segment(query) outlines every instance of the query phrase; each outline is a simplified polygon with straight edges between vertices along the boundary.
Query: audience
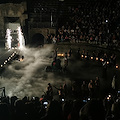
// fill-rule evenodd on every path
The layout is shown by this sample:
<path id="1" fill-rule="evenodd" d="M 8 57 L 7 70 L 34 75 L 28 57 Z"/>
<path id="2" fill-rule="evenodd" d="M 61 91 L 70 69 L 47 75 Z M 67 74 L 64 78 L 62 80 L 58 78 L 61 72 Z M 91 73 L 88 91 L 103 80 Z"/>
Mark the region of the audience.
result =
<path id="1" fill-rule="evenodd" d="M 110 0 L 112 1 L 105 0 L 104 2 L 102 1 L 92 1 L 94 2 L 88 1 L 78 4 L 68 5 L 68 7 L 63 8 L 66 10 L 62 10 L 62 13 L 64 16 L 65 14 L 67 19 L 61 16 L 61 19 L 59 16 L 58 23 L 58 27 L 57 31 L 55 35 L 49 35 L 48 33 L 47 39 L 49 36 L 49 40 L 46 41 L 49 43 L 48 41 L 52 41 L 53 43 L 66 42 L 75 43 L 79 43 L 80 41 L 84 41 L 88 43 L 100 45 L 105 45 L 108 47 L 116 49 L 116 47 L 119 48 L 120 42 L 120 29 L 119 24 L 120 24 L 119 20 L 120 16 L 120 10 L 119 12 L 120 3 L 118 0 L 116 1 Z M 51 39 L 55 38 L 54 39 L 54 40 Z M 64 7 L 64 2 L 63 5 Z"/>
<path id="2" fill-rule="evenodd" d="M 100 98 L 100 80 L 97 76 L 94 81 L 92 79 L 89 81 L 83 80 L 79 86 L 75 81 L 71 85 L 70 90 L 68 89 L 68 85 L 65 83 L 58 88 L 56 87 L 58 94 L 58 100 L 54 99 L 54 94 L 52 85 L 49 82 L 44 96 L 42 94 L 41 98 L 37 97 L 34 97 L 30 100 L 27 96 L 22 99 L 18 99 L 17 96 L 12 96 L 11 98 L 7 97 L 1 97 L 0 102 L 0 118 L 3 120 L 62 120 L 111 120 L 109 119 L 116 120 L 120 120 L 120 93 L 118 94 L 116 93 L 117 91 L 115 84 L 115 78 L 113 77 L 112 83 L 112 87 L 115 91 L 108 95 L 104 98 Z M 90 44 L 105 45 L 108 47 L 116 48 L 115 47 L 119 48 L 120 44 L 120 29 L 119 25 L 120 11 L 119 12 L 120 6 L 120 1 L 107 0 L 103 1 L 92 2 L 89 0 L 85 2 L 81 2 L 81 4 L 67 6 L 66 11 L 62 11 L 66 16 L 67 20 L 63 20 L 62 22 L 58 20 L 58 28 L 56 34 L 49 34 L 45 37 L 48 44 L 57 44 L 60 42 L 79 43 L 84 41 Z M 103 72 L 105 75 L 105 71 L 108 65 L 111 67 L 115 67 L 116 63 L 116 58 L 118 56 L 114 53 L 108 53 L 104 51 L 94 51 L 90 52 L 87 50 L 78 48 L 76 52 L 76 56 L 77 60 L 85 59 L 90 60 L 96 61 L 101 61 L 103 66 Z M 70 59 L 74 54 L 72 48 L 70 47 L 69 51 L 65 53 L 64 59 L 63 72 L 66 72 L 68 69 Z M 57 53 L 58 55 L 58 48 L 55 50 L 53 55 L 52 70 L 55 71 L 59 68 L 61 71 L 61 62 L 58 58 Z M 33 12 L 38 12 L 37 9 Z M 69 99 L 67 98 L 70 94 Z M 40 4 L 39 7 L 40 9 Z"/>

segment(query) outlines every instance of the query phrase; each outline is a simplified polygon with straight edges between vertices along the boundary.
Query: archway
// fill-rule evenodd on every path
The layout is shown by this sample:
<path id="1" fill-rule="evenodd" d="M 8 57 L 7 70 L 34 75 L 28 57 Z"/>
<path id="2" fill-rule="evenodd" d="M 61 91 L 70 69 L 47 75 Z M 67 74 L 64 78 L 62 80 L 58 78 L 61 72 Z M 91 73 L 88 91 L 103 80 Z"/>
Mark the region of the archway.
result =
<path id="1" fill-rule="evenodd" d="M 31 46 L 37 47 L 45 45 L 44 44 L 44 36 L 42 34 L 38 33 L 37 33 L 33 35 L 31 43 Z"/>

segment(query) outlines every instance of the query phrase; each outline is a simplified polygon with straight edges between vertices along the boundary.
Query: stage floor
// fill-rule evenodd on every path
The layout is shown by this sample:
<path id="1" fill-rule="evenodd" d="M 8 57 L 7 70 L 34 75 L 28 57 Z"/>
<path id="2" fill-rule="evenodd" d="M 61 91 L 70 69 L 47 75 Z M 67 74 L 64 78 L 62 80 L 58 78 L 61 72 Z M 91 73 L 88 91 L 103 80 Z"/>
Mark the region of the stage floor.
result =
<path id="1" fill-rule="evenodd" d="M 67 85 L 69 89 L 70 92 L 71 88 L 71 85 L 76 81 L 79 87 L 84 79 L 87 83 L 92 79 L 93 81 L 97 75 L 100 79 L 100 90 L 101 88 L 100 96 L 103 97 L 110 92 L 111 88 L 111 83 L 113 75 L 116 71 L 118 77 L 117 78 L 118 88 L 120 88 L 119 83 L 120 85 L 120 70 L 118 69 L 112 68 L 108 68 L 107 71 L 107 77 L 105 78 L 102 77 L 103 72 L 101 63 L 96 61 L 91 60 L 87 60 L 81 59 L 83 60 L 76 60 L 73 56 L 69 61 L 68 70 L 69 71 L 65 73 L 61 72 L 46 72 L 45 67 L 51 65 L 51 64 L 53 60 L 52 56 L 54 48 L 58 47 L 58 52 L 60 53 L 68 51 L 70 45 L 59 45 L 55 46 L 51 44 L 45 44 L 43 48 L 26 48 L 20 53 L 25 57 L 23 61 L 19 62 L 21 61 L 16 60 L 12 62 L 13 63 L 5 67 L 5 71 L 1 74 L 0 83 L 0 87 L 5 87 L 6 91 L 6 95 L 11 97 L 12 96 L 16 96 L 19 98 L 26 96 L 32 97 L 35 96 L 41 97 L 46 91 L 47 85 L 49 83 L 54 86 L 58 87 L 58 88 L 66 82 Z M 80 45 L 81 51 L 84 47 L 84 49 L 88 49 L 92 51 L 95 47 Z M 54 93 L 54 97 L 57 98 L 57 91 L 53 86 Z M 74 49 L 79 47 L 75 45 L 71 45 L 72 48 L 74 48 L 73 52 L 77 52 Z M 64 62 L 63 58 L 59 58 L 61 59 L 61 64 L 63 67 L 63 62 Z M 71 97 L 71 94 L 70 93 L 68 99 L 72 98 Z"/>

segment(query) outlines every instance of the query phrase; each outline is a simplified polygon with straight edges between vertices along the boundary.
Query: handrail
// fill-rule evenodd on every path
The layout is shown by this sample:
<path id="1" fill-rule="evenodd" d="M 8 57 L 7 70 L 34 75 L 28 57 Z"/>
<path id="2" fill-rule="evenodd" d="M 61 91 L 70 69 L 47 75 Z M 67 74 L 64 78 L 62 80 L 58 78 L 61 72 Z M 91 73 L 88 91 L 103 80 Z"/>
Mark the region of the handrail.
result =
<path id="1" fill-rule="evenodd" d="M 6 96 L 5 93 L 5 87 L 1 87 L 0 89 L 3 89 L 1 95 L 0 94 L 1 97 L 5 97 Z"/>

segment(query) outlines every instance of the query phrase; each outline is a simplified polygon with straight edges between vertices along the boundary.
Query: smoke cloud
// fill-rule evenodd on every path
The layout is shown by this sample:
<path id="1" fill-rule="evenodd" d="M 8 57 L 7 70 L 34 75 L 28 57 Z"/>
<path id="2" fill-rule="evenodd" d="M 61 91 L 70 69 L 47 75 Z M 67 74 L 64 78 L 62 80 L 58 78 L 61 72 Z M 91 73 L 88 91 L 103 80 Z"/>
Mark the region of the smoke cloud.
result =
<path id="1" fill-rule="evenodd" d="M 20 98 L 26 96 L 32 97 L 35 96 L 41 97 L 39 96 L 43 95 L 46 90 L 47 84 L 50 83 L 55 86 L 60 87 L 58 86 L 64 83 L 64 81 L 69 84 L 70 80 L 68 78 L 64 78 L 60 75 L 55 75 L 54 73 L 45 71 L 46 66 L 51 65 L 52 60 L 53 60 L 51 56 L 52 56 L 53 47 L 52 45 L 50 46 L 45 45 L 43 48 L 24 48 L 23 52 L 22 50 L 20 54 L 24 55 L 24 60 L 21 62 L 16 60 L 12 62 L 12 64 L 7 67 L 6 68 L 5 72 L 2 74 L 0 82 L 0 87 L 5 87 L 6 89 L 6 95 L 11 97 L 12 96 L 16 96 Z"/>

